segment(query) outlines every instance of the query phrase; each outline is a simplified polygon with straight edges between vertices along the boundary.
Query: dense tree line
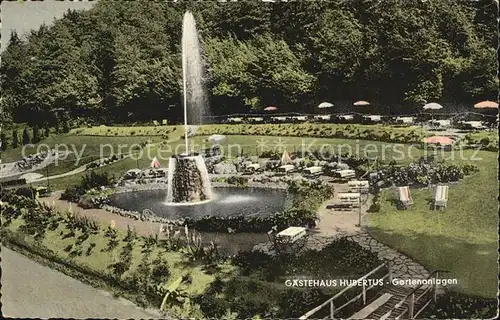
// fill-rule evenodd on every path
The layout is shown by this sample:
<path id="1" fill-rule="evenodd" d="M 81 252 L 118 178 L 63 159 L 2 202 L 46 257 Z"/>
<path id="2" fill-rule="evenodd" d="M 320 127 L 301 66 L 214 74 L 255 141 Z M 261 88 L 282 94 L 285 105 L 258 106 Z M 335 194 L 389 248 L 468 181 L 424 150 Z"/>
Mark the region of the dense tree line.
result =
<path id="1" fill-rule="evenodd" d="M 495 0 L 389 0 L 309 1 L 281 3 L 264 3 L 256 1 L 221 2 L 200 2 L 100 1 L 89 11 L 69 11 L 50 27 L 42 26 L 22 39 L 14 32 L 1 58 L 3 120 L 27 123 L 42 126 L 79 117 L 114 122 L 137 121 L 168 118 L 172 120 L 181 118 L 181 24 L 184 10 L 191 10 L 197 21 L 207 62 L 207 80 L 213 114 L 259 111 L 269 105 L 277 105 L 283 111 L 310 111 L 321 101 L 345 101 L 364 100 L 409 110 L 420 106 L 426 101 L 468 104 L 481 100 L 494 99 L 498 88 L 496 53 L 498 39 L 496 21 L 497 6 Z"/>

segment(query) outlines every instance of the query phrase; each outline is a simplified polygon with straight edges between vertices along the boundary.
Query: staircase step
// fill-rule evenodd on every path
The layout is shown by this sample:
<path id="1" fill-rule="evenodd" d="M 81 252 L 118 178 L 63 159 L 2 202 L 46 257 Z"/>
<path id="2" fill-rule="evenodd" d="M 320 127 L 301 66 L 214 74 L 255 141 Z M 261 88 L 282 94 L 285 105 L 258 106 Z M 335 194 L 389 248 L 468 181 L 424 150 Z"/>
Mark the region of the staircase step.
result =
<path id="1" fill-rule="evenodd" d="M 388 301 L 391 299 L 392 295 L 388 293 L 384 293 L 384 294 L 371 303 L 367 306 L 349 318 L 350 319 L 364 319 L 366 318 L 372 313 L 383 305 Z"/>

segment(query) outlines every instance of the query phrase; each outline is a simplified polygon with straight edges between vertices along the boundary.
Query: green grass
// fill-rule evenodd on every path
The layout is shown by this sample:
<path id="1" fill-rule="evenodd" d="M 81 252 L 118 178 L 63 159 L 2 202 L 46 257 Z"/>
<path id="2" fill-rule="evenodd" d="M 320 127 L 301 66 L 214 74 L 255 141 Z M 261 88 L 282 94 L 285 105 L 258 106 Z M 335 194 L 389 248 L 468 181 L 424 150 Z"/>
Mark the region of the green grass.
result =
<path id="1" fill-rule="evenodd" d="M 497 252 L 498 248 L 497 231 L 498 222 L 497 207 L 498 183 L 496 179 L 497 171 L 497 155 L 492 152 L 481 152 L 477 155 L 483 159 L 474 164 L 480 167 L 480 172 L 463 180 L 458 185 L 450 185 L 448 207 L 443 211 L 430 211 L 429 202 L 432 198 L 432 192 L 428 190 L 412 190 L 414 202 L 412 208 L 406 211 L 398 211 L 393 203 L 395 196 L 393 189 L 383 191 L 381 199 L 381 211 L 370 216 L 370 232 L 374 237 L 414 258 L 426 266 L 429 270 L 442 269 L 452 271 L 445 277 L 458 279 L 460 287 L 456 291 L 487 297 L 495 297 L 497 290 Z"/>
<path id="2" fill-rule="evenodd" d="M 87 267 L 94 271 L 101 273 L 109 273 L 108 266 L 119 261 L 119 257 L 122 250 L 126 243 L 122 240 L 125 235 L 125 231 L 117 230 L 119 244 L 112 252 L 101 250 L 107 247 L 108 238 L 103 237 L 105 230 L 101 229 L 98 234 L 92 235 L 82 244 L 82 255 L 70 258 L 69 253 L 64 250 L 68 245 L 74 245 L 76 237 L 82 234 L 78 230 L 74 237 L 70 237 L 63 239 L 61 232 L 66 235 L 69 231 L 64 224 L 60 224 L 58 228 L 53 231 L 47 230 L 44 238 L 42 242 L 43 246 L 51 250 L 59 257 L 68 260 L 73 260 L 76 264 Z M 214 279 L 214 275 L 208 275 L 202 270 L 202 266 L 190 263 L 186 259 L 181 253 L 169 251 L 155 246 L 151 254 L 150 262 L 160 255 L 168 261 L 170 274 L 168 282 L 162 285 L 166 287 L 180 276 L 188 274 L 192 276 L 193 282 L 185 287 L 185 292 L 190 295 L 202 294 Z M 130 268 L 123 275 L 123 277 L 129 276 L 136 270 L 142 259 L 141 248 L 143 241 L 140 237 L 133 243 L 132 260 Z M 14 232 L 19 232 L 19 227 L 25 222 L 21 218 L 13 220 L 7 228 Z M 222 272 L 226 274 L 231 274 L 233 268 L 226 264 L 222 265 Z M 85 252 L 91 242 L 97 244 L 88 257 Z"/>
<path id="3" fill-rule="evenodd" d="M 154 138 L 138 137 L 116 137 L 94 136 L 60 135 L 53 135 L 32 146 L 22 146 L 15 149 L 9 149 L 1 153 L 3 162 L 17 161 L 23 154 L 25 155 L 34 154 L 38 152 L 45 151 L 49 148 L 55 148 L 60 151 L 66 151 L 74 152 L 82 158 L 81 162 L 94 160 L 98 159 L 100 155 L 109 156 L 112 152 L 117 153 L 120 149 L 122 153 L 129 153 L 131 146 L 148 140 L 157 141 L 162 139 L 158 137 Z M 65 159 L 60 159 L 61 163 L 66 162 Z"/>
<path id="4" fill-rule="evenodd" d="M 91 136 L 57 135 L 45 139 L 31 147 L 10 149 L 2 153 L 2 160 L 5 162 L 15 161 L 20 159 L 23 153 L 26 155 L 37 153 L 37 151 L 43 151 L 49 148 L 55 148 L 61 151 L 69 150 L 73 152 L 51 164 L 48 167 L 34 171 L 43 175 L 55 175 L 67 172 L 75 169 L 81 166 L 101 158 L 101 156 L 106 157 L 119 153 L 126 154 L 133 152 L 134 145 L 145 142 L 149 140 L 154 144 L 162 140 L 160 137 L 111 137 Z"/>

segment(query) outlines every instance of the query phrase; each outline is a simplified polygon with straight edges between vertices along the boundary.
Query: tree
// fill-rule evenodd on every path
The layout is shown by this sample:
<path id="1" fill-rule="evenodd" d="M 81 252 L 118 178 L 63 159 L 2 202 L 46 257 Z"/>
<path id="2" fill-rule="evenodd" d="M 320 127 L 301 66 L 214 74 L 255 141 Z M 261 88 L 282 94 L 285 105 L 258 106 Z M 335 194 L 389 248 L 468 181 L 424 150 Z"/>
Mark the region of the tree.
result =
<path id="1" fill-rule="evenodd" d="M 40 140 L 39 134 L 39 130 L 38 125 L 34 125 L 32 129 L 33 134 L 32 135 L 32 142 L 35 143 L 39 142 Z"/>
<path id="2" fill-rule="evenodd" d="M 45 137 L 49 137 L 50 135 L 50 128 L 48 123 L 45 123 L 44 126 L 44 135 Z"/>
<path id="3" fill-rule="evenodd" d="M 3 151 L 7 150 L 8 146 L 8 142 L 7 135 L 6 136 L 5 132 L 1 132 L 0 135 L 0 147 L 2 151 Z"/>
<path id="4" fill-rule="evenodd" d="M 30 142 L 30 138 L 29 134 L 28 129 L 26 126 L 23 131 L 22 140 L 22 144 L 25 145 L 29 144 Z"/>
<path id="5" fill-rule="evenodd" d="M 14 129 L 12 132 L 12 148 L 17 148 L 18 146 L 19 141 L 18 137 L 18 133 L 17 129 Z"/>
<path id="6" fill-rule="evenodd" d="M 180 108 L 167 108 L 181 105 L 181 68 L 180 35 L 184 11 L 188 10 L 194 13 L 208 67 L 206 79 L 210 102 L 214 114 L 242 112 L 276 103 L 284 111 L 304 112 L 321 101 L 351 101 L 361 99 L 391 107 L 391 112 L 399 112 L 395 108 L 404 108 L 406 114 L 426 101 L 470 103 L 495 97 L 498 86 L 496 51 L 498 40 L 495 22 L 498 6 L 494 0 L 394 0 L 296 1 L 285 3 L 262 3 L 256 0 L 220 3 L 183 1 L 176 4 L 139 0 L 133 2 L 101 1 L 88 11 L 69 11 L 49 27 L 44 25 L 28 34 L 24 41 L 13 31 L 1 58 L 2 122 L 26 122 L 30 126 L 58 122 L 53 109 L 60 109 L 71 118 L 80 117 L 100 121 L 131 121 L 183 117 Z"/>

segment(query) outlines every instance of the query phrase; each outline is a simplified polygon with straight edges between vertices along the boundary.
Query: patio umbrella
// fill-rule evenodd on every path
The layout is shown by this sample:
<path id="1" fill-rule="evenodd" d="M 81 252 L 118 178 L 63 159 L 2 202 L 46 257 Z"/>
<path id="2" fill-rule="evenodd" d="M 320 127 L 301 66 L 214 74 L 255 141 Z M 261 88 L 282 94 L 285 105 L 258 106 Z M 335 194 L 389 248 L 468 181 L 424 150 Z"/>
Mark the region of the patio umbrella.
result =
<path id="1" fill-rule="evenodd" d="M 370 105 L 370 103 L 366 101 L 357 101 L 352 105 L 357 106 L 365 106 Z"/>
<path id="2" fill-rule="evenodd" d="M 498 108 L 499 106 L 499 104 L 493 101 L 486 100 L 478 103 L 474 105 L 474 108 L 479 109 L 487 109 L 485 108 L 491 109 Z"/>
<path id="3" fill-rule="evenodd" d="M 428 144 L 435 144 L 446 145 L 450 145 L 454 144 L 455 141 L 452 139 L 448 137 L 442 136 L 433 136 L 424 139 L 424 142 Z"/>
<path id="4" fill-rule="evenodd" d="M 443 106 L 437 103 L 428 103 L 423 106 L 424 111 L 425 110 L 438 110 L 443 108 Z M 434 116 L 432 113 L 431 118 L 432 116 L 432 120 L 434 120 Z"/>
<path id="5" fill-rule="evenodd" d="M 334 107 L 335 106 L 331 103 L 327 102 L 323 102 L 319 104 L 318 107 L 319 108 L 321 109 Z"/>
<path id="6" fill-rule="evenodd" d="M 281 165 L 283 165 L 292 164 L 293 162 L 290 155 L 287 150 L 284 150 L 283 155 L 282 153 L 281 162 L 280 160 Z"/>
<path id="7" fill-rule="evenodd" d="M 274 106 L 269 106 L 263 109 L 266 111 L 274 111 L 278 110 L 278 108 Z"/>
<path id="8" fill-rule="evenodd" d="M 424 111 L 425 110 L 438 110 L 443 108 L 443 106 L 437 103 L 429 103 L 423 106 Z"/>
<path id="9" fill-rule="evenodd" d="M 152 161 L 150 166 L 152 167 L 150 168 L 159 168 L 160 166 L 160 164 L 157 158 L 155 156 Z"/>

